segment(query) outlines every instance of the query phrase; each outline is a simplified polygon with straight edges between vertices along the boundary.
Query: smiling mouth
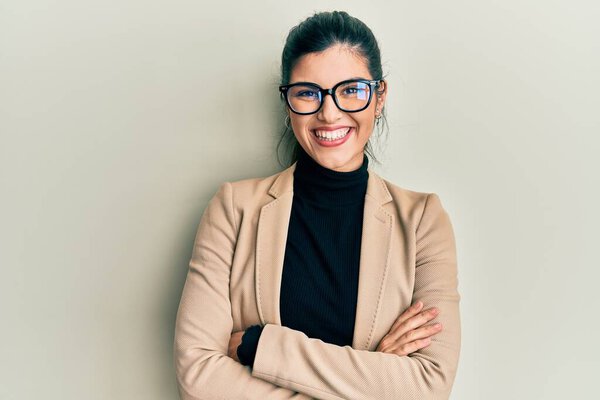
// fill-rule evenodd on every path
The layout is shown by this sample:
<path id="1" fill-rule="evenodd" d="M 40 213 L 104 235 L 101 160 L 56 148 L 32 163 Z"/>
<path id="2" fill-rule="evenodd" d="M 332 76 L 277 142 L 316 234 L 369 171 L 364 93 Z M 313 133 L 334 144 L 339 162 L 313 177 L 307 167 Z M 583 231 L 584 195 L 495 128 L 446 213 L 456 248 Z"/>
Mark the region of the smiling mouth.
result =
<path id="1" fill-rule="evenodd" d="M 312 131 L 319 139 L 327 141 L 333 141 L 338 140 L 345 137 L 349 132 L 351 128 L 349 127 L 345 127 L 347 128 L 343 128 L 332 131 L 316 130 Z"/>

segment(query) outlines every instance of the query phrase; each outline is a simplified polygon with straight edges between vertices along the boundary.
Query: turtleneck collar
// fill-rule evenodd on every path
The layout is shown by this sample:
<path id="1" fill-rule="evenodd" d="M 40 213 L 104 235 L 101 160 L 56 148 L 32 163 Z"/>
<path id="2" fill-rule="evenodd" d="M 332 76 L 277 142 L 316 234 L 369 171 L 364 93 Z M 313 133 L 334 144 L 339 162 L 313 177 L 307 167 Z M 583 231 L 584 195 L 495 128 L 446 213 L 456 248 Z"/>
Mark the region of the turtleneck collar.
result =
<path id="1" fill-rule="evenodd" d="M 296 167 L 294 171 L 294 195 L 315 204 L 329 206 L 341 206 L 359 203 L 363 203 L 366 192 L 368 177 L 368 157 L 364 153 L 362 165 L 356 170 L 344 172 L 337 171 L 324 167 L 317 162 L 300 147 Z"/>

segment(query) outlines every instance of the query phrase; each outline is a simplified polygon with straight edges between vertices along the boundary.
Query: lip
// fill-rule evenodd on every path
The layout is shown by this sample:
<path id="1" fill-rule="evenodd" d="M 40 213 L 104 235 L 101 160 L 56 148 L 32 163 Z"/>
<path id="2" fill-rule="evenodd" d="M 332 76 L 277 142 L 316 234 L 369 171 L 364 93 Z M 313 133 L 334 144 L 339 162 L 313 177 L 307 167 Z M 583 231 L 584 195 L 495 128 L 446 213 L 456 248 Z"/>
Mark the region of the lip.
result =
<path id="1" fill-rule="evenodd" d="M 311 135 L 318 145 L 325 147 L 334 147 L 339 146 L 346 142 L 349 138 L 355 131 L 354 127 L 341 126 L 333 129 L 326 129 L 318 128 L 315 130 L 334 130 L 342 128 L 350 128 L 347 134 L 342 138 L 332 141 L 327 141 L 319 139 L 315 133 L 311 131 Z"/>
<path id="2" fill-rule="evenodd" d="M 328 131 L 332 131 L 344 128 L 352 128 L 352 127 L 344 125 L 331 125 L 329 126 L 322 126 L 314 128 L 313 131 L 319 130 Z"/>

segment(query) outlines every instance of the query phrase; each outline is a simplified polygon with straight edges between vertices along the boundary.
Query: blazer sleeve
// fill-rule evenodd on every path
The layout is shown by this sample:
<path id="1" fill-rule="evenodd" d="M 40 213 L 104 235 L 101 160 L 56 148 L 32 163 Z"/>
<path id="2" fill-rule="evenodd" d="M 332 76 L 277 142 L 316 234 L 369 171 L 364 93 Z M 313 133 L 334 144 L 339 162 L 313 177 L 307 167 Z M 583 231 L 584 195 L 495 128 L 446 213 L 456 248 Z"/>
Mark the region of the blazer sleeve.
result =
<path id="1" fill-rule="evenodd" d="M 174 361 L 179 393 L 182 400 L 213 399 L 311 399 L 308 396 L 252 376 L 249 367 L 244 366 L 228 356 L 228 344 L 231 336 L 233 324 L 229 294 L 230 270 L 236 242 L 237 229 L 232 206 L 232 186 L 230 182 L 224 182 L 209 202 L 201 218 L 196 235 L 191 259 L 176 318 L 174 345 Z"/>
<path id="2" fill-rule="evenodd" d="M 421 218 L 416 230 L 416 249 L 414 301 L 422 300 L 425 307 L 437 306 L 441 312 L 429 323 L 442 322 L 443 330 L 432 337 L 430 345 L 405 357 L 387 353 L 354 349 L 350 346 L 339 346 L 308 337 L 302 332 L 274 324 L 265 325 L 258 344 L 252 375 L 272 383 L 325 400 L 352 399 L 400 399 L 404 400 L 449 399 L 457 368 L 460 349 L 460 323 L 455 240 L 452 225 L 436 193 L 428 193 Z"/>

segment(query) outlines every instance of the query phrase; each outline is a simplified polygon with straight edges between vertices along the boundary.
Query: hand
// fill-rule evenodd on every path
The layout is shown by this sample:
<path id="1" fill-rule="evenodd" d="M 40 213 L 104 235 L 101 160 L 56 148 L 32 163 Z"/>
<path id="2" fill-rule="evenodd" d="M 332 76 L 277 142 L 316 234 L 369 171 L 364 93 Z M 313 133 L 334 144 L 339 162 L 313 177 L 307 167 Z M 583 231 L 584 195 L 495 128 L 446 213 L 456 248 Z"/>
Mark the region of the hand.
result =
<path id="1" fill-rule="evenodd" d="M 228 356 L 234 359 L 235 361 L 240 362 L 240 361 L 237 355 L 237 349 L 240 344 L 241 344 L 243 333 L 244 335 L 245 331 L 240 331 L 232 333 L 229 343 L 228 348 Z"/>
<path id="2" fill-rule="evenodd" d="M 402 356 L 407 355 L 429 345 L 431 341 L 430 337 L 440 332 L 442 329 L 441 323 L 420 327 L 436 317 L 440 310 L 434 307 L 424 311 L 420 312 L 423 305 L 420 300 L 402 313 L 395 322 L 389 331 L 380 342 L 376 350 L 386 353 L 390 353 Z"/>

